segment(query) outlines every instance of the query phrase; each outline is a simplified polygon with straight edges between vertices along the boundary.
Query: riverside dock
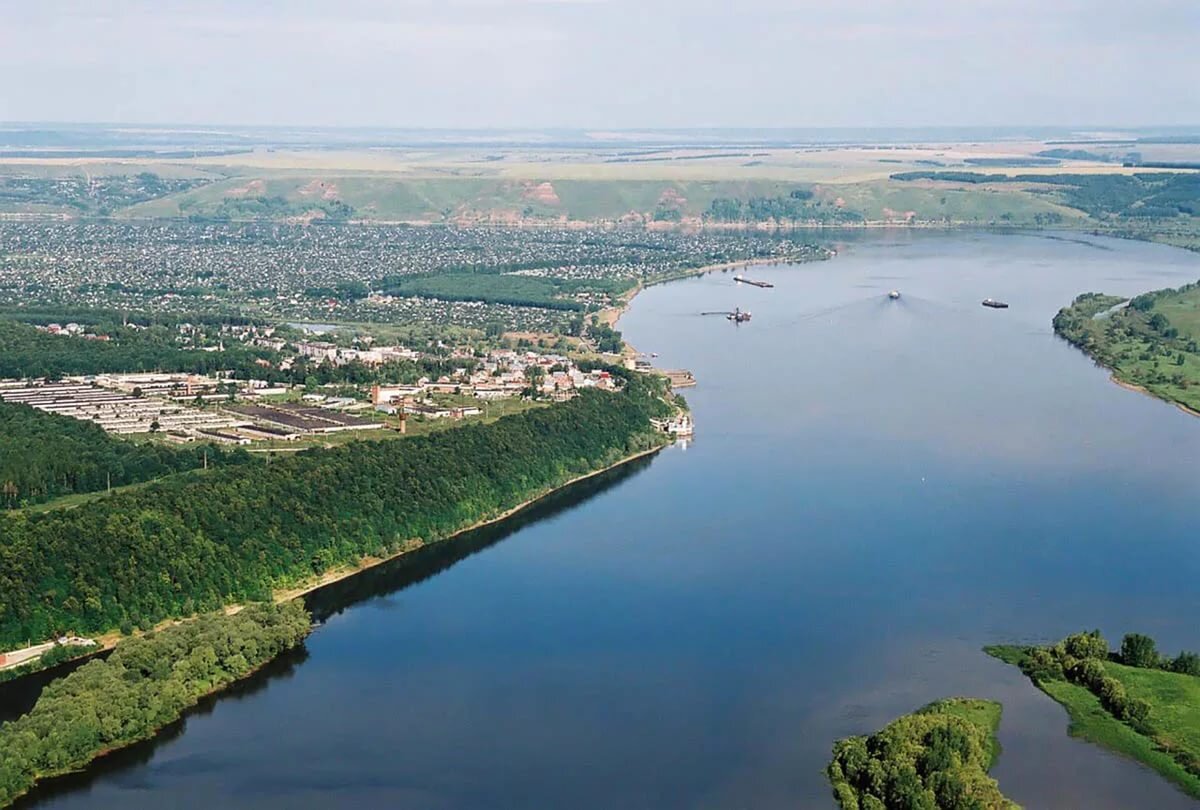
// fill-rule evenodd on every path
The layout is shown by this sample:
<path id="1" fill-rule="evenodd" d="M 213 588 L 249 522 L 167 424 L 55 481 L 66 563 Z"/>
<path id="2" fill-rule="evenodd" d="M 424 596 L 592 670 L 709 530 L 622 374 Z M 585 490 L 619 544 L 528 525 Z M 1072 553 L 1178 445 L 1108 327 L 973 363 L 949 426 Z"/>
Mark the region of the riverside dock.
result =
<path id="1" fill-rule="evenodd" d="M 693 373 L 690 371 L 682 369 L 666 369 L 659 372 L 667 377 L 673 389 L 696 386 L 697 382 Z"/>

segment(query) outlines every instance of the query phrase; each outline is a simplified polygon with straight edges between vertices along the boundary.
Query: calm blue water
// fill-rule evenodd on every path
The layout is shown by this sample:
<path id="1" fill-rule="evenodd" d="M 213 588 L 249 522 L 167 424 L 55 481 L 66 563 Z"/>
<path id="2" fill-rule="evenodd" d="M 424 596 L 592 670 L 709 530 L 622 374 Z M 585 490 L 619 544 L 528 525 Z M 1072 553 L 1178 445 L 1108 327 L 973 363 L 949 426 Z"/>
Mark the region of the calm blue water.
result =
<path id="1" fill-rule="evenodd" d="M 560 497 L 517 523 L 322 593 L 313 606 L 332 613 L 301 654 L 189 718 L 167 737 L 36 795 L 35 807 L 295 808 L 341 806 L 435 808 L 572 807 L 831 808 L 822 771 L 835 738 L 870 731 L 932 699 L 960 693 L 1004 701 L 1003 754 L 994 774 L 1007 794 L 1028 808 L 1190 807 L 1195 805 L 1147 770 L 1066 736 L 1066 714 L 1019 675 L 978 651 L 984 643 L 1046 640 L 1098 626 L 1113 640 L 1131 629 L 1151 633 L 1166 649 L 1200 648 L 1196 505 L 1200 492 L 1200 420 L 1120 387 L 1049 330 L 1052 314 L 1081 291 L 1135 292 L 1200 279 L 1200 257 L 1156 246 L 1094 239 L 900 233 L 862 236 L 826 263 L 751 270 L 775 289 L 737 288 L 726 273 L 648 289 L 621 322 L 626 337 L 664 366 L 692 368 L 701 384 L 686 392 L 700 428 L 694 443 Z M 754 311 L 753 321 L 742 328 L 698 312 L 738 306 Z M 987 295 L 1012 303 L 1001 313 L 978 306 Z"/>

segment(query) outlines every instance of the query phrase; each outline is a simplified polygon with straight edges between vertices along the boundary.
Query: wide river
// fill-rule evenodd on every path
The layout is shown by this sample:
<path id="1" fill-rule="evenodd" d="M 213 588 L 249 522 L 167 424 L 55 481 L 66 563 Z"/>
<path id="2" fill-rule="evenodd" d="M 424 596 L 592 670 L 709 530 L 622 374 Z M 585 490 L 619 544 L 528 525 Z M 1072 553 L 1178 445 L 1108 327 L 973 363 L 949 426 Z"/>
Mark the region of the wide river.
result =
<path id="1" fill-rule="evenodd" d="M 1200 649 L 1200 511 L 1200 419 L 1110 383 L 1107 374 L 1050 332 L 1053 313 L 1083 290 L 1129 294 L 1200 279 L 1200 257 L 1149 244 L 1069 237 L 884 233 L 851 238 L 828 263 L 751 269 L 775 289 L 740 287 L 720 273 L 649 289 L 620 322 L 627 338 L 662 366 L 692 368 L 701 384 L 685 392 L 699 425 L 696 440 L 555 497 L 517 520 L 331 588 L 310 603 L 328 619 L 298 654 L 188 717 L 161 739 L 111 757 L 91 773 L 50 784 L 28 804 L 41 808 L 148 807 L 197 808 L 832 808 L 823 768 L 836 738 L 876 730 L 898 715 L 945 695 L 971 695 L 1003 701 L 1002 755 L 993 774 L 1006 794 L 1028 808 L 1182 808 L 1196 805 L 1141 766 L 1069 737 L 1065 712 L 1010 669 L 979 651 L 988 642 L 1045 641 L 1099 626 L 1114 643 L 1125 631 L 1149 632 L 1168 650 Z M 742 327 L 700 311 L 752 309 L 753 320 Z M 1004 312 L 979 306 L 988 295 L 1012 303 Z"/>

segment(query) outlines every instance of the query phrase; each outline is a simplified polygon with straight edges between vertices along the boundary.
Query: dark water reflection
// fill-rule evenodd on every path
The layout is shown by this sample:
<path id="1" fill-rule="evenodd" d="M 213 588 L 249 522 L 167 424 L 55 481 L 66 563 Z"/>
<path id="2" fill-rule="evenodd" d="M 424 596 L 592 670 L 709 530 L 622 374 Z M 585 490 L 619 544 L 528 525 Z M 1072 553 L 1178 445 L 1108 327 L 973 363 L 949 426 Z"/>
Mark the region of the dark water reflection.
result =
<path id="1" fill-rule="evenodd" d="M 1081 628 L 1149 632 L 1167 649 L 1198 648 L 1200 550 L 1195 544 L 1200 422 L 1169 406 L 1114 387 L 1102 372 L 1050 333 L 1055 310 L 1085 289 L 1131 293 L 1200 278 L 1200 258 L 1157 246 L 1084 238 L 899 233 L 848 240 L 832 263 L 752 270 L 777 284 L 773 291 L 737 287 L 722 273 L 652 289 L 639 297 L 621 327 L 636 346 L 696 372 L 701 384 L 688 392 L 701 432 L 698 440 L 538 513 L 343 584 L 311 600 L 326 622 L 308 643 L 309 657 L 286 679 L 265 677 L 257 691 L 187 719 L 184 734 L 146 749 L 148 760 L 101 771 L 74 789 L 44 794 L 37 807 L 715 807 L 831 807 L 822 771 L 834 738 L 872 730 L 931 699 L 959 693 L 1003 700 L 1003 755 L 995 773 L 1007 793 L 1028 808 L 1190 807 L 1194 804 L 1151 773 L 1066 736 L 1066 715 L 1013 671 L 979 652 L 986 642 L 1047 640 Z M 755 319 L 742 329 L 699 311 L 750 308 Z M 998 313 L 978 306 L 987 295 L 1012 303 Z"/>

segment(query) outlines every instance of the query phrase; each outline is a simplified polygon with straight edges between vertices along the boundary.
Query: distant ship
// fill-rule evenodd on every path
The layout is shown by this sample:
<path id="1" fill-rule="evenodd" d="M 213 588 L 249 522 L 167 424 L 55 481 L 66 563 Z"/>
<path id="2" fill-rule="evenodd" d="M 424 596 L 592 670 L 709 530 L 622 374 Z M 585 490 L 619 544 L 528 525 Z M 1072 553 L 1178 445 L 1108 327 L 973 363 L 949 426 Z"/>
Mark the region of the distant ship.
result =
<path id="1" fill-rule="evenodd" d="M 897 300 L 901 298 L 901 293 L 897 290 L 891 290 L 888 294 L 888 298 L 892 300 Z"/>
<path id="2" fill-rule="evenodd" d="M 748 284 L 760 288 L 773 288 L 774 284 L 767 282 L 748 279 L 741 275 L 738 275 L 734 277 L 735 282 Z"/>
<path id="3" fill-rule="evenodd" d="M 982 301 L 983 306 L 996 309 L 1004 309 L 1009 307 L 1009 304 L 1004 302 L 995 300 L 991 298 L 987 298 Z"/>
<path id="4" fill-rule="evenodd" d="M 751 320 L 751 313 L 748 311 L 744 311 L 738 308 L 732 311 L 707 311 L 699 313 L 704 316 L 719 315 L 724 315 L 730 321 L 737 323 L 743 323 Z"/>

